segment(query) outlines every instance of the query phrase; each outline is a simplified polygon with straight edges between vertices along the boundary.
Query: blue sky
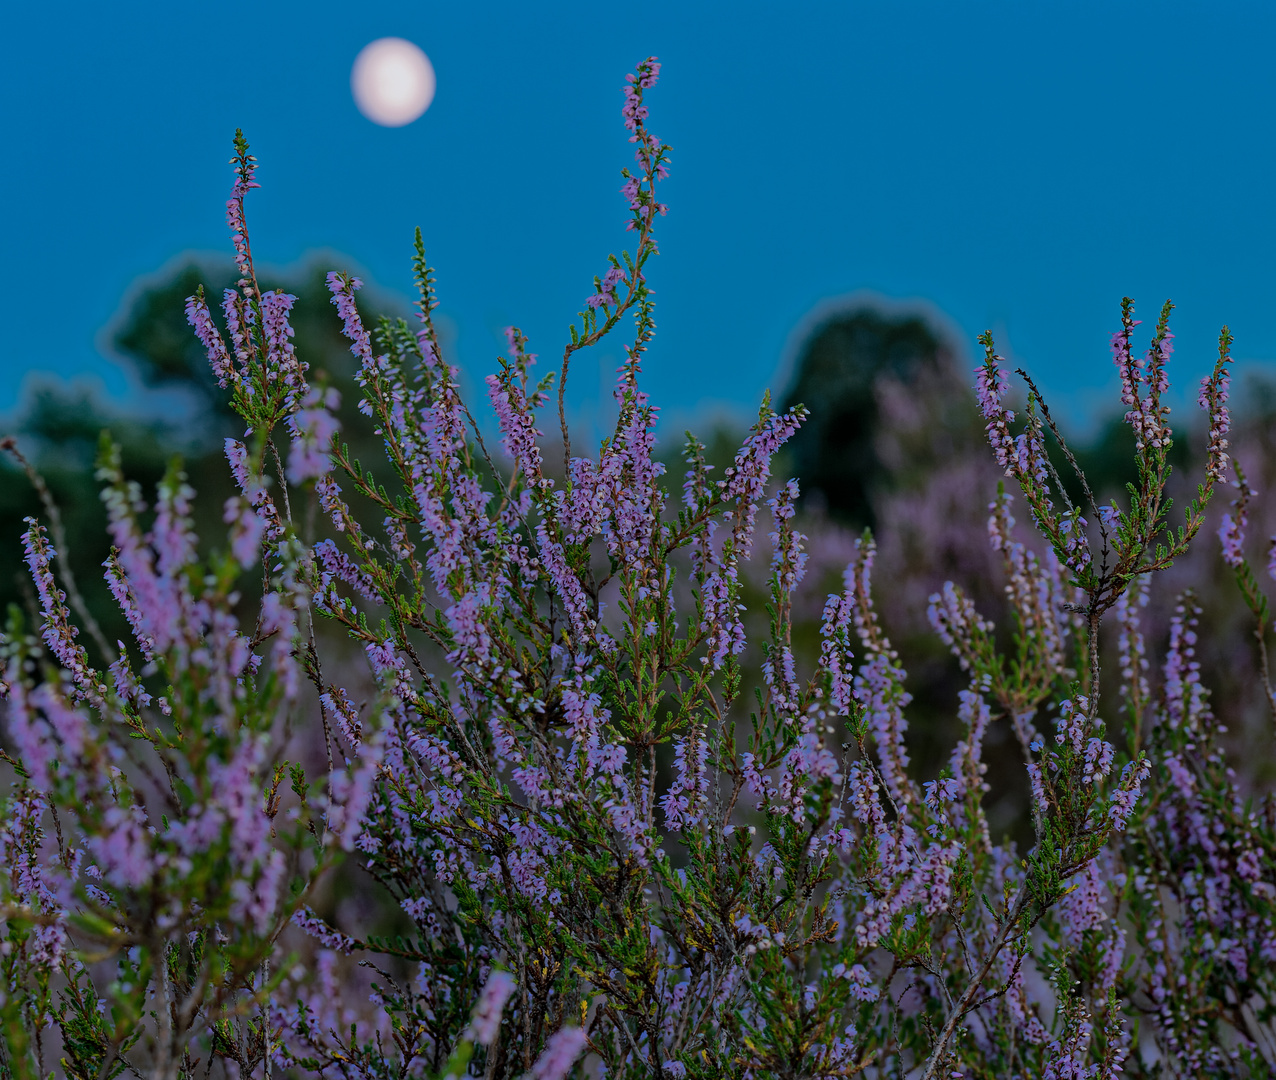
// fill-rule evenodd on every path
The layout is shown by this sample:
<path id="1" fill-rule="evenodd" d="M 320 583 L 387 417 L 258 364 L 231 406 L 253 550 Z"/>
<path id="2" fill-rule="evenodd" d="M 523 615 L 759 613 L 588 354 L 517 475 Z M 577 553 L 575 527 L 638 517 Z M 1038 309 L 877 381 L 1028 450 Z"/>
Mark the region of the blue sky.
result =
<path id="1" fill-rule="evenodd" d="M 320 246 L 348 254 L 382 286 L 408 293 L 411 228 L 422 226 L 462 365 L 472 379 L 492 369 L 503 325 L 519 323 L 549 360 L 610 252 L 626 243 L 619 171 L 631 158 L 619 116 L 622 77 L 641 56 L 658 53 L 665 67 L 651 99 L 653 131 L 675 147 L 659 256 L 649 276 L 657 292 L 659 333 L 647 367 L 649 387 L 670 420 L 753 410 L 765 387 L 779 388 L 786 341 L 805 313 L 828 298 L 864 289 L 934 304 L 954 322 L 968 347 L 986 326 L 1037 375 L 1073 424 L 1083 425 L 1115 400 L 1106 344 L 1127 293 L 1150 320 L 1165 296 L 1176 300 L 1179 379 L 1205 372 L 1220 324 L 1231 323 L 1240 360 L 1276 361 L 1276 227 L 1272 206 L 1275 7 L 1269 4 L 901 3 L 363 4 L 279 1 L 240 8 L 191 4 L 25 5 L 6 16 L 3 61 L 7 146 L 0 411 L 12 410 L 33 372 L 97 379 L 122 404 L 130 399 L 130 378 L 99 353 L 96 336 L 134 280 L 183 251 L 224 251 L 230 134 L 242 125 L 262 165 L 248 215 L 259 260 L 285 264 Z M 386 34 L 407 37 L 428 52 L 438 77 L 437 98 L 422 119 L 402 129 L 376 128 L 353 107 L 349 69 L 361 47 Z M 620 359 L 619 344 L 583 362 L 573 380 L 574 410 L 589 409 Z"/>

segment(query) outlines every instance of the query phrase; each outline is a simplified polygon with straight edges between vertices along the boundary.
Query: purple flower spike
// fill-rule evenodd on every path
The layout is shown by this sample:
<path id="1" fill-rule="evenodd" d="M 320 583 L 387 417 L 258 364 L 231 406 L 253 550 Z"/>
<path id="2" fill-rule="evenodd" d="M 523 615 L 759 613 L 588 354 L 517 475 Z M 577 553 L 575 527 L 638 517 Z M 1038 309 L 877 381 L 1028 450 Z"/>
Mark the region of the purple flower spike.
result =
<path id="1" fill-rule="evenodd" d="M 584 1048 L 588 1040 L 584 1031 L 576 1026 L 561 1029 L 550 1037 L 541 1056 L 534 1064 L 531 1073 L 533 1080 L 563 1080 Z"/>
<path id="2" fill-rule="evenodd" d="M 489 976 L 476 1003 L 468 1031 L 471 1039 L 480 1045 L 489 1046 L 494 1042 L 499 1032 L 503 1012 L 506 1003 L 516 988 L 515 980 L 507 971 L 495 970 Z"/>

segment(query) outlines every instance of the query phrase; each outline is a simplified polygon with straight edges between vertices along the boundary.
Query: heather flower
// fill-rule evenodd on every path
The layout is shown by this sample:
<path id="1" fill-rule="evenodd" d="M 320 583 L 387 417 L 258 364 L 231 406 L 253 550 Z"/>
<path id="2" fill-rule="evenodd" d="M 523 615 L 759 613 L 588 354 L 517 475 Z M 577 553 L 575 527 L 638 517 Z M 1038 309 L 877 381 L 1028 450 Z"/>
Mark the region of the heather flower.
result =
<path id="1" fill-rule="evenodd" d="M 332 804 L 328 814 L 327 825 L 341 848 L 349 853 L 353 851 L 364 827 L 366 814 L 374 799 L 373 787 L 384 755 L 384 740 L 379 730 L 373 737 L 357 740 L 356 760 L 349 771 L 337 773 L 332 777 Z"/>
<path id="2" fill-rule="evenodd" d="M 1209 423 L 1206 474 L 1209 481 L 1222 480 L 1228 456 L 1226 452 L 1229 445 L 1227 438 L 1230 427 L 1230 415 L 1228 407 L 1230 376 L 1227 366 L 1231 361 L 1230 349 L 1233 339 L 1225 326 L 1220 334 L 1218 359 L 1211 375 L 1202 380 L 1198 401 L 1199 406 L 1207 412 Z"/>
<path id="3" fill-rule="evenodd" d="M 1248 521 L 1249 501 L 1256 493 L 1250 490 L 1244 480 L 1238 476 L 1237 485 L 1239 492 L 1238 498 L 1231 504 L 1236 512 L 1235 518 L 1230 514 L 1224 514 L 1217 532 L 1222 549 L 1223 562 L 1234 569 L 1240 569 L 1244 561 L 1242 550 Z"/>
<path id="4" fill-rule="evenodd" d="M 489 976 L 484 986 L 478 1002 L 475 1006 L 469 1030 L 474 1042 L 489 1047 L 495 1040 L 498 1033 L 505 1004 L 515 989 L 515 981 L 506 971 L 494 970 Z"/>
<path id="5" fill-rule="evenodd" d="M 848 629 L 851 622 L 852 603 L 848 597 L 831 594 L 826 601 L 821 622 L 820 670 L 828 681 L 827 701 L 834 715 L 846 716 L 853 696 L 852 662 L 854 653 L 850 650 Z"/>
<path id="6" fill-rule="evenodd" d="M 685 829 L 698 822 L 707 799 L 707 769 L 708 746 L 699 732 L 692 731 L 691 738 L 675 740 L 675 780 L 661 802 L 667 827 L 672 830 Z"/>
<path id="7" fill-rule="evenodd" d="M 1118 787 L 1112 798 L 1108 812 L 1108 818 L 1119 832 L 1126 828 L 1142 787 L 1150 770 L 1150 765 L 1145 758 L 1124 766 Z"/>
<path id="8" fill-rule="evenodd" d="M 1064 540 L 1064 559 L 1067 565 L 1077 573 L 1083 572 L 1091 563 L 1091 554 L 1085 532 L 1088 523 L 1078 510 L 1074 509 L 1060 515 L 1058 520 L 1060 532 Z"/>
<path id="9" fill-rule="evenodd" d="M 747 558 L 751 552 L 753 530 L 758 505 L 765 493 L 774 455 L 796 431 L 805 414 L 798 406 L 783 415 L 771 413 L 765 404 L 762 414 L 752 433 L 747 437 L 732 466 L 726 470 L 725 479 L 718 482 L 721 500 L 730 506 L 734 503 L 732 549 L 737 558 Z"/>
<path id="10" fill-rule="evenodd" d="M 266 523 L 254 509 L 249 501 L 241 496 L 233 496 L 226 501 L 223 519 L 231 528 L 231 553 L 242 568 L 247 569 L 257 561 L 266 529 Z"/>
<path id="11" fill-rule="evenodd" d="M 550 1037 L 542 1054 L 533 1066 L 531 1073 L 532 1080 L 563 1080 L 588 1041 L 585 1033 L 581 1028 L 567 1027 L 560 1030 Z"/>
<path id="12" fill-rule="evenodd" d="M 1002 402 L 1008 388 L 1008 375 L 999 366 L 1003 358 L 994 355 L 990 339 L 987 343 L 987 354 L 984 365 L 976 369 L 976 388 L 980 410 L 986 422 L 986 432 L 998 463 L 1010 476 L 1012 458 L 1015 452 L 1015 443 L 1010 431 L 1010 424 L 1014 418 L 1014 413 L 1004 407 Z"/>
<path id="13" fill-rule="evenodd" d="M 1076 877 L 1060 905 L 1059 915 L 1065 941 L 1074 947 L 1078 945 L 1084 932 L 1098 929 L 1108 920 L 1103 905 L 1104 896 L 1103 879 L 1096 860 L 1091 860 Z"/>
<path id="14" fill-rule="evenodd" d="M 340 396 L 334 388 L 323 391 L 313 387 L 302 400 L 302 408 L 288 417 L 288 426 L 292 434 L 287 471 L 287 479 L 294 484 L 322 477 L 331 470 L 331 462 L 327 451 L 341 426 L 332 412 L 340 405 Z"/>
<path id="15" fill-rule="evenodd" d="M 187 320 L 206 349 L 210 366 L 220 388 L 225 389 L 235 378 L 233 362 L 220 332 L 214 324 L 201 287 L 195 295 L 187 298 L 185 308 Z"/>
<path id="16" fill-rule="evenodd" d="M 100 695 L 103 691 L 90 669 L 86 652 L 76 641 L 78 630 L 72 625 L 66 603 L 66 594 L 57 587 L 50 563 L 56 553 L 46 542 L 43 528 L 34 518 L 28 517 L 24 519 L 28 526 L 23 538 L 26 561 L 35 585 L 43 619 L 42 636 L 51 651 L 66 668 L 80 693 Z"/>
<path id="17" fill-rule="evenodd" d="M 354 940 L 334 929 L 318 917 L 308 908 L 301 908 L 293 915 L 293 922 L 326 948 L 345 954 L 351 953 L 357 947 Z"/>
<path id="18" fill-rule="evenodd" d="M 604 275 L 596 286 L 596 292 L 587 299 L 589 307 L 595 309 L 616 303 L 615 288 L 625 277 L 624 271 L 619 266 L 613 265 Z"/>
<path id="19" fill-rule="evenodd" d="M 371 339 L 363 327 L 361 318 L 356 307 L 354 294 L 364 285 L 359 278 L 330 271 L 325 279 L 332 296 L 331 302 L 336 306 L 343 325 L 343 333 L 351 343 L 351 350 L 362 362 L 365 369 L 372 363 Z"/>

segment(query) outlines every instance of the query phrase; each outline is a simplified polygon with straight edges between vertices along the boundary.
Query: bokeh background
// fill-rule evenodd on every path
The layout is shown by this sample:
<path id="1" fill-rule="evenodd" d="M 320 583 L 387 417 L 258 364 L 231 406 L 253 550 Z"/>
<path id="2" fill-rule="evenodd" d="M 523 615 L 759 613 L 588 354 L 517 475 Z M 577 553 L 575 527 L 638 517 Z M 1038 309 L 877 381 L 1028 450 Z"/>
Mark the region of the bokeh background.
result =
<path id="1" fill-rule="evenodd" d="M 263 281 L 298 292 L 298 349 L 347 391 L 346 425 L 357 445 L 376 447 L 350 406 L 352 364 L 321 285 L 326 269 L 356 269 L 367 279 L 366 313 L 409 311 L 411 230 L 419 224 L 438 277 L 450 354 L 475 400 L 513 323 L 548 361 L 608 255 L 626 245 L 619 170 L 632 159 L 619 116 L 623 75 L 649 53 L 664 63 L 650 127 L 675 148 L 654 266 L 659 333 L 644 369 L 647 387 L 662 409 L 662 451 L 673 465 L 684 427 L 695 427 L 722 463 L 768 388 L 780 403 L 806 401 L 814 415 L 781 467 L 804 478 L 813 619 L 863 525 L 877 528 L 889 591 L 886 616 L 914 676 L 918 768 L 938 767 L 950 743 L 944 726 L 961 676 L 926 631 L 925 598 L 951 576 L 995 615 L 1001 587 L 982 524 L 998 478 L 982 445 L 970 388 L 977 333 L 992 328 L 1005 355 L 1034 372 L 1101 491 L 1120 492 L 1127 451 L 1107 344 L 1127 294 L 1150 324 L 1165 297 L 1176 301 L 1172 399 L 1183 435 L 1176 462 L 1194 479 L 1195 386 L 1211 365 L 1220 325 L 1236 336 L 1240 455 L 1260 492 L 1276 480 L 1270 435 L 1276 370 L 1276 215 L 1273 210 L 1276 7 L 1258 3 L 918 3 L 347 4 L 281 1 L 241 8 L 167 4 L 23 6 L 5 14 L 5 255 L 0 267 L 0 423 L 47 476 L 66 517 L 80 583 L 109 630 L 112 617 L 97 567 L 106 552 L 91 463 L 103 427 L 124 443 L 126 466 L 147 488 L 174 452 L 184 454 L 206 526 L 215 527 L 227 485 L 219 444 L 234 428 L 181 313 L 197 281 L 216 291 L 231 279 L 224 214 L 232 131 L 243 127 L 262 166 L 247 212 Z M 1207 536 L 1153 602 L 1158 634 L 1181 584 L 1206 584 L 1202 659 L 1238 739 L 1262 748 L 1270 725 L 1253 679 L 1252 638 Z M 377 127 L 356 110 L 348 80 L 358 50 L 388 34 L 414 41 L 432 60 L 438 91 L 427 113 L 404 128 Z M 39 502 L 20 472 L 0 472 L 0 602 L 25 602 L 17 535 Z M 604 432 L 620 338 L 576 360 L 567 404 L 579 430 Z M 1276 526 L 1271 498 L 1258 506 L 1254 558 Z M 1260 782 L 1272 756 L 1263 750 L 1240 763 Z M 1022 822 L 1022 798 L 1011 796 L 1000 821 Z"/>

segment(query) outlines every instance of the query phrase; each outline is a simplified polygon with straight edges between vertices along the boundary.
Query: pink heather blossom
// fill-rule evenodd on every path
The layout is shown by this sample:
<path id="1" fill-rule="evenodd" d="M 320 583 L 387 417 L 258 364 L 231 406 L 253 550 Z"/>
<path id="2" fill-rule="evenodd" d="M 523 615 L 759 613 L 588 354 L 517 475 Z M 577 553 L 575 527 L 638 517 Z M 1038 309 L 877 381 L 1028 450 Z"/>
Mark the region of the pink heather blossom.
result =
<path id="1" fill-rule="evenodd" d="M 690 738 L 680 738 L 675 741 L 675 780 L 661 801 L 667 828 L 675 831 L 692 827 L 699 821 L 707 801 L 707 770 L 708 744 L 699 732 L 694 732 Z"/>
<path id="2" fill-rule="evenodd" d="M 355 380 L 362 387 L 373 386 L 390 371 L 387 357 L 373 357 L 371 337 L 364 327 L 355 302 L 355 293 L 364 285 L 359 278 L 331 271 L 327 276 L 327 285 L 332 295 L 331 302 L 336 306 L 343 323 L 343 333 L 351 343 L 350 350 L 360 360 L 360 367 Z M 360 407 L 364 412 L 364 404 L 371 404 L 366 400 Z"/>
<path id="3" fill-rule="evenodd" d="M 828 704 L 834 715 L 842 716 L 846 715 L 853 697 L 852 663 L 854 655 L 850 648 L 848 628 L 851 622 L 852 602 L 848 597 L 831 594 L 826 601 L 821 622 L 820 670 L 826 674 L 830 685 Z"/>
<path id="4" fill-rule="evenodd" d="M 114 885 L 123 888 L 143 889 L 157 871 L 147 826 L 147 816 L 143 807 L 136 804 L 130 807 L 109 806 L 104 813 L 104 833 L 89 838 L 89 852 L 100 868 L 105 879 Z"/>
<path id="5" fill-rule="evenodd" d="M 335 606 L 330 597 L 336 595 L 331 592 L 337 581 L 347 585 L 369 602 L 378 602 L 379 596 L 375 583 L 368 574 L 330 540 L 324 540 L 316 544 L 313 550 L 320 571 L 319 600 L 328 610 Z"/>
<path id="6" fill-rule="evenodd" d="M 289 322 L 289 315 L 297 297 L 277 289 L 264 294 L 261 299 L 263 333 L 266 338 L 268 373 L 290 384 L 297 375 L 304 373 L 305 367 L 298 359 L 292 341 L 295 333 Z"/>
<path id="7" fill-rule="evenodd" d="M 559 1030 L 550 1037 L 540 1058 L 534 1063 L 531 1073 L 532 1080 L 564 1080 L 572 1066 L 583 1050 L 588 1040 L 584 1030 L 576 1027 L 567 1027 Z"/>
<path id="8" fill-rule="evenodd" d="M 187 320 L 204 346 L 207 353 L 210 366 L 220 388 L 226 388 L 235 378 L 233 362 L 220 332 L 214 324 L 201 290 L 200 295 L 187 297 L 185 309 Z"/>
<path id="9" fill-rule="evenodd" d="M 1076 508 L 1059 516 L 1059 531 L 1064 536 L 1065 561 L 1068 566 L 1077 573 L 1084 572 L 1091 562 L 1089 543 L 1085 533 L 1088 523 Z"/>
<path id="10" fill-rule="evenodd" d="M 231 198 L 226 202 L 227 221 L 235 251 L 235 260 L 241 274 L 240 285 L 245 286 L 249 284 L 252 273 L 252 265 L 243 205 L 247 191 L 261 186 L 253 180 L 256 164 L 249 164 L 241 173 L 234 186 Z"/>
<path id="11" fill-rule="evenodd" d="M 803 535 L 792 528 L 789 523 L 795 512 L 795 504 L 799 494 L 799 486 L 796 480 L 790 479 L 781 488 L 779 493 L 767 503 L 772 509 L 776 529 L 769 535 L 773 546 L 772 571 L 780 575 L 780 585 L 784 590 L 795 590 L 803 576 L 808 554 L 802 550 Z"/>
<path id="12" fill-rule="evenodd" d="M 1206 471 L 1207 479 L 1221 481 L 1225 472 L 1229 442 L 1227 438 L 1231 425 L 1228 404 L 1230 384 L 1230 373 L 1227 366 L 1233 361 L 1229 351 L 1233 339 L 1225 326 L 1219 340 L 1219 358 L 1211 375 L 1202 380 L 1198 401 L 1199 406 L 1207 412 L 1209 423 Z"/>
<path id="13" fill-rule="evenodd" d="M 71 623 L 69 611 L 66 606 L 66 594 L 57 587 L 50 561 L 58 554 L 46 542 L 43 528 L 34 518 L 26 517 L 28 528 L 23 535 L 24 550 L 43 616 L 42 625 L 42 636 L 49 649 L 67 669 L 81 694 L 99 693 L 84 648 L 75 642 L 79 632 Z"/>
<path id="14" fill-rule="evenodd" d="M 286 530 L 282 519 L 243 443 L 228 437 L 225 441 L 225 451 L 237 484 L 242 494 L 227 501 L 223 517 L 226 522 L 232 525 L 232 549 L 241 566 L 246 568 L 256 562 L 262 541 L 275 544 L 283 539 Z"/>
<path id="15" fill-rule="evenodd" d="M 1083 934 L 1087 931 L 1099 929 L 1108 919 L 1103 907 L 1104 898 L 1103 879 L 1096 859 L 1091 860 L 1075 877 L 1067 894 L 1061 902 L 1059 914 L 1065 941 L 1075 947 L 1080 943 Z"/>
<path id="16" fill-rule="evenodd" d="M 342 849 L 352 853 L 364 825 L 367 812 L 373 801 L 373 787 L 384 756 L 384 734 L 379 731 L 372 736 L 358 741 L 355 761 L 352 769 L 337 773 L 332 778 L 332 805 L 327 824 Z"/>
<path id="17" fill-rule="evenodd" d="M 1235 518 L 1230 513 L 1224 515 L 1217 531 L 1222 550 L 1222 556 L 1225 563 L 1234 569 L 1239 569 L 1244 562 L 1243 547 L 1248 520 L 1249 502 L 1257 493 L 1250 490 L 1244 482 L 1238 479 L 1237 484 L 1239 491 L 1238 497 L 1232 504 L 1235 511 Z"/>
<path id="18" fill-rule="evenodd" d="M 290 483 L 297 484 L 324 476 L 331 468 L 329 449 L 341 426 L 332 412 L 340 405 L 340 394 L 332 388 L 322 392 L 318 387 L 310 389 L 302 402 L 302 408 L 288 417 L 288 426 L 292 434 L 286 475 Z"/>
<path id="19" fill-rule="evenodd" d="M 1149 699 L 1150 693 L 1146 673 L 1149 667 L 1144 641 L 1139 622 L 1139 609 L 1147 606 L 1149 575 L 1140 576 L 1119 598 L 1114 609 L 1114 615 L 1120 627 L 1118 639 L 1118 661 L 1122 679 L 1120 695 L 1136 709 Z"/>
<path id="20" fill-rule="evenodd" d="M 980 410 L 986 422 L 986 432 L 998 463 L 1010 476 L 1012 456 L 1014 452 L 1014 440 L 1010 433 L 1010 424 L 1014 418 L 1014 413 L 1003 406 L 1002 401 L 1008 388 L 1008 374 L 998 366 L 1002 358 L 993 355 L 989 344 L 989 354 L 985 364 L 976 370 L 976 387 Z"/>
<path id="21" fill-rule="evenodd" d="M 241 567 L 246 569 L 252 566 L 258 559 L 266 527 L 265 523 L 243 496 L 233 496 L 226 501 L 223 520 L 232 527 L 230 535 L 232 553 Z"/>
<path id="22" fill-rule="evenodd" d="M 615 287 L 626 278 L 622 268 L 618 266 L 611 266 L 602 278 L 597 287 L 597 292 L 586 299 L 590 308 L 596 309 L 602 306 L 616 304 Z"/>
<path id="23" fill-rule="evenodd" d="M 468 1032 L 473 1041 L 481 1045 L 490 1046 L 498 1036 L 503 1011 L 506 1003 L 516 988 L 515 981 L 507 971 L 493 970 L 484 985 L 478 1001 L 475 1006 Z"/>
<path id="24" fill-rule="evenodd" d="M 771 413 L 760 420 L 737 454 L 734 463 L 726 472 L 724 480 L 718 482 L 722 500 L 732 507 L 734 552 L 739 559 L 747 558 L 751 551 L 753 530 L 758 505 L 764 496 L 774 455 L 799 428 L 804 414 L 796 408 L 783 415 Z"/>
<path id="25" fill-rule="evenodd" d="M 357 944 L 354 940 L 334 929 L 315 915 L 309 907 L 303 907 L 294 913 L 291 921 L 326 948 L 345 954 L 351 953 Z"/>
<path id="26" fill-rule="evenodd" d="M 257 355 L 257 346 L 253 332 L 257 319 L 256 309 L 246 301 L 244 296 L 238 290 L 228 289 L 223 292 L 222 308 L 235 357 L 241 368 L 241 377 Z"/>
<path id="27" fill-rule="evenodd" d="M 1118 831 L 1122 831 L 1126 828 L 1142 787 L 1151 768 L 1145 757 L 1138 762 L 1132 762 L 1124 766 L 1118 787 L 1112 798 L 1108 813 L 1108 817 Z"/>

